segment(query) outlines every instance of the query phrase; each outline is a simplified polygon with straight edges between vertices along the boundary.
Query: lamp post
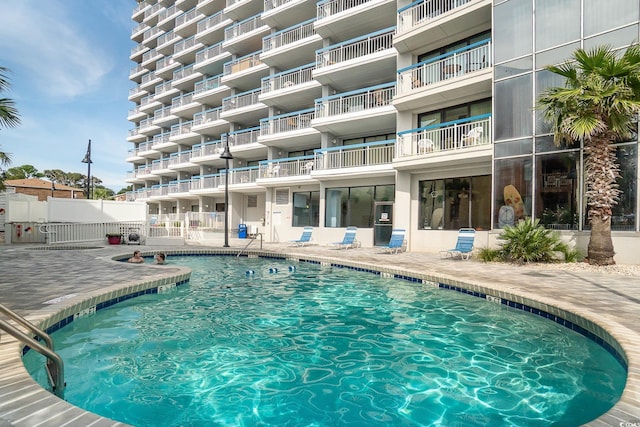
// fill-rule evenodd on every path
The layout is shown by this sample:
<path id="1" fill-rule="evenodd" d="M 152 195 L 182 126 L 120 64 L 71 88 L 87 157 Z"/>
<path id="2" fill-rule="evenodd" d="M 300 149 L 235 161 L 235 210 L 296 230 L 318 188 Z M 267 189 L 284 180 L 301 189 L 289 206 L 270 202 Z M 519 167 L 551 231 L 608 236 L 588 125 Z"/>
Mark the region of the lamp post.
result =
<path id="1" fill-rule="evenodd" d="M 54 191 L 56 190 L 55 186 L 55 182 L 52 177 L 51 182 L 51 197 L 54 198 Z"/>
<path id="2" fill-rule="evenodd" d="M 92 162 L 91 157 L 91 140 L 89 140 L 88 145 L 87 151 L 85 155 L 85 156 L 81 162 L 87 164 L 88 169 L 86 187 L 86 197 L 87 199 L 91 199 L 91 165 Z"/>
<path id="3" fill-rule="evenodd" d="M 229 150 L 228 142 L 226 140 L 224 150 L 220 155 L 220 159 L 225 159 L 225 170 L 226 168 L 225 177 L 225 207 L 224 230 L 224 243 L 223 247 L 229 247 L 228 240 L 228 227 L 229 205 L 229 194 L 228 190 L 229 176 L 229 160 L 234 158 L 233 157 Z"/>

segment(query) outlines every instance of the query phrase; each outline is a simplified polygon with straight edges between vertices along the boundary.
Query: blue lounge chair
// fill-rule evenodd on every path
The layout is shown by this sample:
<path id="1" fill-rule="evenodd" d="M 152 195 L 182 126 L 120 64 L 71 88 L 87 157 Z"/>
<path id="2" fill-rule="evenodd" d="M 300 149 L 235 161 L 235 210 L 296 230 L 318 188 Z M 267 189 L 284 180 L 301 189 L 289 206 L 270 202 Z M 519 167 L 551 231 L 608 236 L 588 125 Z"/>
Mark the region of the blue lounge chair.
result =
<path id="1" fill-rule="evenodd" d="M 403 249 L 404 241 L 406 230 L 404 229 L 393 229 L 390 240 L 387 246 L 384 246 L 383 248 L 385 252 L 393 253 L 397 253 Z"/>
<path id="2" fill-rule="evenodd" d="M 458 236 L 455 248 L 443 251 L 440 252 L 442 258 L 451 258 L 470 259 L 473 250 L 474 244 L 475 233 L 475 229 L 471 228 L 461 228 L 458 233 Z"/>
<path id="3" fill-rule="evenodd" d="M 311 227 L 304 227 L 302 235 L 301 235 L 300 239 L 290 241 L 296 246 L 305 246 L 305 245 L 310 243 L 311 241 L 312 234 L 313 228 Z"/>
<path id="4" fill-rule="evenodd" d="M 334 242 L 333 245 L 337 245 L 341 249 L 345 249 L 357 247 L 359 243 L 356 239 L 357 227 L 351 226 L 346 228 L 345 234 L 341 242 Z"/>

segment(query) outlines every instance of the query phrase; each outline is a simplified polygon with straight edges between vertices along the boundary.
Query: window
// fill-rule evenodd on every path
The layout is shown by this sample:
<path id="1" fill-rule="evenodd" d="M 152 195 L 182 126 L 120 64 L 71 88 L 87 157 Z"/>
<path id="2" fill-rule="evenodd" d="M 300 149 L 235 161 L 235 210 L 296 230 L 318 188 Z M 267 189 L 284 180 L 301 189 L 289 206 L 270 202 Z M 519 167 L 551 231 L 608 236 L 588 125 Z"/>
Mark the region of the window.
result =
<path id="1" fill-rule="evenodd" d="M 446 46 L 439 49 L 428 52 L 418 56 L 418 62 L 422 62 L 459 49 L 460 49 L 477 42 L 489 39 L 491 38 L 491 31 L 486 31 L 475 35 Z"/>
<path id="2" fill-rule="evenodd" d="M 477 101 L 427 113 L 420 114 L 418 117 L 418 127 L 421 127 L 438 124 L 470 117 L 491 113 L 491 99 L 485 99 L 483 100 Z"/>
<path id="3" fill-rule="evenodd" d="M 579 212 L 578 207 L 578 169 L 577 163 L 578 153 L 574 151 L 536 156 L 536 172 L 535 211 L 535 217 L 539 219 L 541 224 L 550 229 L 565 230 L 577 229 Z"/>
<path id="4" fill-rule="evenodd" d="M 325 227 L 339 227 L 356 226 L 362 228 L 372 228 L 374 220 L 373 216 L 374 205 L 374 201 L 393 201 L 395 193 L 395 185 L 381 185 L 377 186 L 347 187 L 326 189 Z"/>
<path id="5" fill-rule="evenodd" d="M 435 229 L 456 230 L 466 227 L 472 227 L 478 229 L 490 229 L 490 210 L 491 200 L 490 196 L 491 176 L 482 176 L 455 178 L 437 180 L 421 181 L 419 185 L 420 196 L 419 229 Z"/>
<path id="6" fill-rule="evenodd" d="M 532 52 L 533 40 L 533 5 L 531 0 L 513 0 L 494 6 L 494 54 L 495 62 L 498 63 L 526 55 Z"/>
<path id="7" fill-rule="evenodd" d="M 495 115 L 501 119 L 494 122 L 495 130 L 495 140 L 501 140 L 532 135 L 532 116 L 533 106 L 532 83 L 532 74 L 528 74 L 517 77 L 500 81 L 495 83 Z"/>
<path id="8" fill-rule="evenodd" d="M 297 192 L 293 193 L 293 213 L 292 226 L 296 227 L 311 226 L 319 227 L 319 207 L 320 191 L 312 191 L 310 192 Z"/>
<path id="9" fill-rule="evenodd" d="M 517 221 L 526 217 L 531 216 L 532 198 L 532 156 L 496 160 L 494 166 L 494 177 L 495 185 L 494 194 L 495 200 L 494 223 L 494 228 L 503 228 L 507 225 L 514 225 Z"/>
<path id="10" fill-rule="evenodd" d="M 617 181 L 621 193 L 618 204 L 613 206 L 612 211 L 612 222 L 611 229 L 614 231 L 635 230 L 636 222 L 636 205 L 637 183 L 636 179 L 638 170 L 637 159 L 637 143 L 630 145 L 622 145 L 618 146 L 616 151 L 617 161 L 620 166 L 620 177 Z"/>

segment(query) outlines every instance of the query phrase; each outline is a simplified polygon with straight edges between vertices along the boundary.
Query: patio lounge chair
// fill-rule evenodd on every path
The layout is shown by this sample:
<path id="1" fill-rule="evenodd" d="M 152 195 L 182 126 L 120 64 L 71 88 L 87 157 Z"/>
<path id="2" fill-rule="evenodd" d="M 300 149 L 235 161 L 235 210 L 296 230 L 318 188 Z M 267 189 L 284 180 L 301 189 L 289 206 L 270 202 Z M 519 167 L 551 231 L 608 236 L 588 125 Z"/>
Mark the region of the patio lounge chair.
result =
<path id="1" fill-rule="evenodd" d="M 306 244 L 310 244 L 312 235 L 313 228 L 311 227 L 304 227 L 303 232 L 300 238 L 300 239 L 290 241 L 296 246 L 305 246 Z"/>
<path id="2" fill-rule="evenodd" d="M 458 236 L 455 248 L 443 251 L 440 252 L 441 258 L 456 258 L 469 260 L 471 256 L 474 244 L 475 233 L 475 229 L 471 228 L 461 228 L 458 233 Z"/>
<path id="3" fill-rule="evenodd" d="M 404 241 L 406 230 L 404 229 L 393 229 L 390 240 L 387 246 L 384 246 L 383 249 L 386 252 L 393 253 L 397 253 L 403 249 Z"/>
<path id="4" fill-rule="evenodd" d="M 359 243 L 356 239 L 357 227 L 351 226 L 346 228 L 345 234 L 342 241 L 334 243 L 332 244 L 338 246 L 338 248 L 343 249 L 353 248 L 358 247 Z"/>

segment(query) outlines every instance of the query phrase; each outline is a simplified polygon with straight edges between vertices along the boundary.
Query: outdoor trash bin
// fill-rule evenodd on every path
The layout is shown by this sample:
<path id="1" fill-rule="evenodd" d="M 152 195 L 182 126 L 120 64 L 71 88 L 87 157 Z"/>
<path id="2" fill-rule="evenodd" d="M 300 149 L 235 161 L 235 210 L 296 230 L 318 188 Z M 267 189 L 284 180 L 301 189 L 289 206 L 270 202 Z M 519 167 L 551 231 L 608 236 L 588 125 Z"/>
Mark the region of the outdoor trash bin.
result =
<path id="1" fill-rule="evenodd" d="M 245 224 L 239 224 L 238 227 L 238 238 L 242 239 L 246 239 L 247 237 L 247 225 Z"/>

